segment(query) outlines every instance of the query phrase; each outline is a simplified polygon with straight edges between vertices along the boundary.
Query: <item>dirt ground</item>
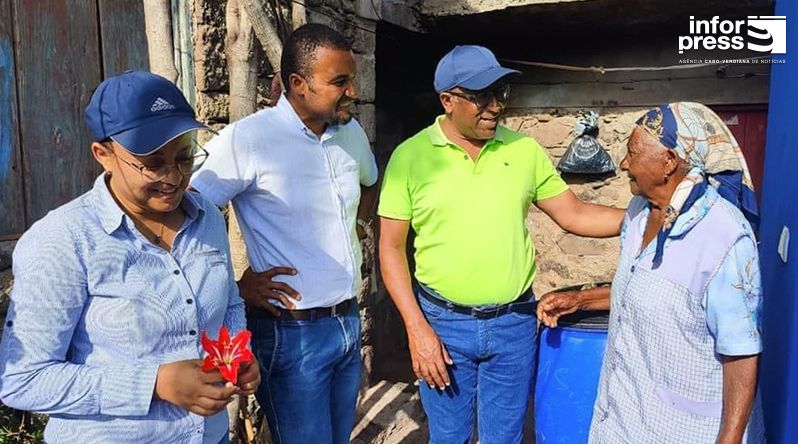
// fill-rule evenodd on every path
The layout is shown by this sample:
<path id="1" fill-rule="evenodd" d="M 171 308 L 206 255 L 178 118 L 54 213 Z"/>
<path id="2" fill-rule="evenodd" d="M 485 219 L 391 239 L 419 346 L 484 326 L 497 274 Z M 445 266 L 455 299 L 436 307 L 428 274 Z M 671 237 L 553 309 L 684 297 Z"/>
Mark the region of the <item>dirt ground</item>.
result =
<path id="1" fill-rule="evenodd" d="M 417 386 L 403 382 L 380 381 L 366 391 L 361 397 L 359 404 L 355 427 L 352 436 L 352 444 L 423 444 L 428 442 L 429 438 L 427 424 L 427 419 L 420 402 Z M 524 444 L 534 444 L 534 416 L 531 404 L 525 424 Z M 473 442 L 479 443 L 475 438 Z"/>

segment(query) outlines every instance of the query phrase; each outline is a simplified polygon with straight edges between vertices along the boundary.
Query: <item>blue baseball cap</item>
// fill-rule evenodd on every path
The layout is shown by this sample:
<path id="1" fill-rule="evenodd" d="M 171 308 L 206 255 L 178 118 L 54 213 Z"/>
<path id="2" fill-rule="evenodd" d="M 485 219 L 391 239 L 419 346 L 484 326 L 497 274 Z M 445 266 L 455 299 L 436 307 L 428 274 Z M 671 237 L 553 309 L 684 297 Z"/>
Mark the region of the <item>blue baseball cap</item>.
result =
<path id="1" fill-rule="evenodd" d="M 461 45 L 454 48 L 440 60 L 435 71 L 434 84 L 435 90 L 439 93 L 458 86 L 464 88 L 472 90 L 480 90 L 486 88 L 501 78 L 509 74 L 521 73 L 519 71 L 501 67 L 494 54 L 486 47 L 471 45 Z"/>
<path id="2" fill-rule="evenodd" d="M 138 71 L 127 71 L 121 74 L 104 80 L 94 92 L 88 105 L 85 110 L 85 119 L 93 140 L 99 142 L 110 138 L 121 145 L 132 154 L 141 156 L 152 154 L 174 139 L 190 131 L 203 129 L 210 130 L 207 126 L 197 121 L 194 111 L 178 88 L 170 81 L 160 76 L 148 72 Z"/>

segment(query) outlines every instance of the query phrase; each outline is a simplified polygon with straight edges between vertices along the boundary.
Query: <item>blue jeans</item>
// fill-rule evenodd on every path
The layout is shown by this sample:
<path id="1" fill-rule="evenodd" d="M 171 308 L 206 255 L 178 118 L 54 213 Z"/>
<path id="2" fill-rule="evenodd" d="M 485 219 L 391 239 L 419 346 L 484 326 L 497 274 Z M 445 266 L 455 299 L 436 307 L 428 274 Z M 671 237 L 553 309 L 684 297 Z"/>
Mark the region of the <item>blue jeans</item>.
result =
<path id="1" fill-rule="evenodd" d="M 261 384 L 256 395 L 268 421 L 273 443 L 278 444 L 307 444 L 348 443 L 354 424 L 356 403 L 361 380 L 360 323 L 357 304 L 353 304 L 345 315 L 334 317 L 324 317 L 311 321 L 282 321 L 267 319 L 249 319 L 249 327 L 253 334 L 252 348 L 259 362 L 261 370 Z"/>
<path id="2" fill-rule="evenodd" d="M 419 296 L 418 300 L 425 317 L 446 347 L 454 363 L 449 369 L 451 386 L 444 391 L 432 389 L 422 380 L 419 385 L 422 404 L 429 419 L 430 444 L 453 444 L 470 443 L 473 430 L 475 404 L 478 417 L 479 442 L 483 444 L 506 444 L 521 443 L 523 435 L 523 425 L 530 395 L 533 376 L 537 323 L 535 315 L 511 312 L 493 319 L 478 319 L 434 304 Z"/>

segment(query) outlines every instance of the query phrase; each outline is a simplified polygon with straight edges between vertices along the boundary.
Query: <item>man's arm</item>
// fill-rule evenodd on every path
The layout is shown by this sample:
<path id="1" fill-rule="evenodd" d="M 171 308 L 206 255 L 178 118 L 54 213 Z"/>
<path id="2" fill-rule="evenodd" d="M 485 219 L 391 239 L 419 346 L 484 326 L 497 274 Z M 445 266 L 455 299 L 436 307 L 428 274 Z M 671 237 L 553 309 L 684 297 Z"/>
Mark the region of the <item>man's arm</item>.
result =
<path id="1" fill-rule="evenodd" d="M 218 207 L 222 208 L 257 181 L 256 161 L 250 154 L 247 144 L 236 143 L 236 135 L 238 122 L 227 126 L 203 146 L 210 153 L 206 161 L 192 175 L 190 181 L 190 187 L 209 199 Z"/>
<path id="2" fill-rule="evenodd" d="M 379 254 L 382 277 L 389 294 L 401 315 L 407 332 L 410 352 L 414 372 L 418 378 L 426 381 L 431 387 L 436 386 L 442 390 L 451 383 L 446 366 L 453 363 L 444 346 L 424 316 L 413 293 L 406 251 L 406 243 L 410 222 L 406 220 L 399 220 L 380 217 L 380 228 Z"/>
<path id="3" fill-rule="evenodd" d="M 372 216 L 379 191 L 378 185 L 376 183 L 370 186 L 365 186 L 361 185 L 361 196 L 358 208 L 357 215 L 358 218 L 365 221 L 369 221 L 372 217 Z"/>
<path id="4" fill-rule="evenodd" d="M 580 236 L 601 238 L 619 235 L 623 220 L 625 210 L 601 205 L 586 203 L 577 198 L 570 189 L 556 196 L 535 202 L 536 206 L 550 217 L 563 229 L 569 232 Z"/>
<path id="5" fill-rule="evenodd" d="M 757 380 L 758 355 L 751 356 L 723 356 L 723 409 L 721 427 L 716 444 L 737 444 L 741 443 L 751 411 L 755 395 Z"/>

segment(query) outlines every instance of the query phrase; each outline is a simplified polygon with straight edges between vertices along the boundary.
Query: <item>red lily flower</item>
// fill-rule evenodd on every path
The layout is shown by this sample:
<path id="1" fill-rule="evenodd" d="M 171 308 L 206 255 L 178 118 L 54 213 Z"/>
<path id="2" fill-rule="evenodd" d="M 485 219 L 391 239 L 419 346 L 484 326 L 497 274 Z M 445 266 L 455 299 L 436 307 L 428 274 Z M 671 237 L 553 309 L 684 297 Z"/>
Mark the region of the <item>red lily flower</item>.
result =
<path id="1" fill-rule="evenodd" d="M 201 335 L 201 341 L 203 348 L 208 354 L 203 363 L 202 371 L 209 372 L 216 368 L 218 368 L 225 379 L 235 384 L 237 381 L 239 366 L 243 363 L 250 363 L 255 357 L 248 347 L 251 337 L 251 332 L 243 328 L 231 341 L 228 329 L 223 325 L 219 331 L 218 341 L 210 340 L 204 330 Z"/>

